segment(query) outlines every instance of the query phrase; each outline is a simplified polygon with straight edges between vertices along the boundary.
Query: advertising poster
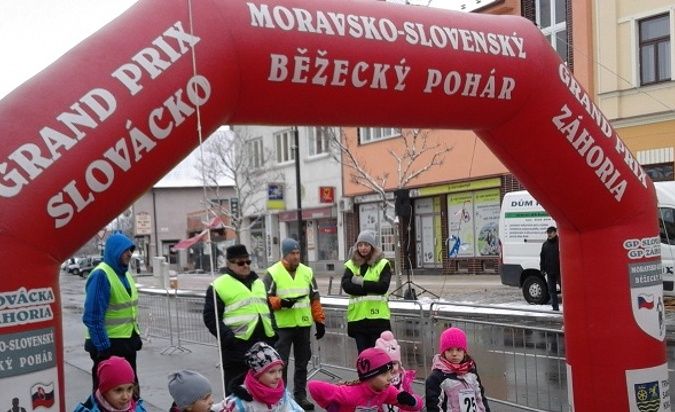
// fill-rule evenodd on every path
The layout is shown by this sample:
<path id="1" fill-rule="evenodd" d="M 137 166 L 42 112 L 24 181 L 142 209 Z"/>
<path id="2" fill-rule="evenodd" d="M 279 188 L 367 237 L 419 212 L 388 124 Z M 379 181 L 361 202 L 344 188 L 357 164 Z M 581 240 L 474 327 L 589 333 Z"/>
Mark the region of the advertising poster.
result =
<path id="1" fill-rule="evenodd" d="M 474 257 L 474 244 L 475 240 L 473 222 L 474 207 L 473 202 L 473 193 L 457 193 L 448 196 L 448 212 L 449 236 L 448 243 L 449 257 L 453 258 L 458 257 Z"/>
<path id="2" fill-rule="evenodd" d="M 479 191 L 474 193 L 474 225 L 476 237 L 475 250 L 476 256 L 499 256 L 499 239 L 498 234 L 500 203 L 499 199 L 500 197 L 499 189 L 491 189 L 489 190 Z"/>

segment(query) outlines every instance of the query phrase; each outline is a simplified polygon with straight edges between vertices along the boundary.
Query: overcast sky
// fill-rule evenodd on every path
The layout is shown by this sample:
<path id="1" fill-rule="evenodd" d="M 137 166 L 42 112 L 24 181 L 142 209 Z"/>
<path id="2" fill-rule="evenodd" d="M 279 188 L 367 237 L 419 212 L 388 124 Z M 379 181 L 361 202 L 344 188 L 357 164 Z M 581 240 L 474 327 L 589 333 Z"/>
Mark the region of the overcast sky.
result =
<path id="1" fill-rule="evenodd" d="M 136 0 L 0 0 L 0 38 L 2 38 L 3 58 L 0 80 L 0 99 L 57 59 L 67 51 L 120 14 L 136 2 Z"/>
<path id="2" fill-rule="evenodd" d="M 3 59 L 0 75 L 0 99 L 53 62 L 70 49 L 133 5 L 138 0 L 0 0 L 0 38 L 2 39 Z M 192 180 L 193 161 L 189 160 L 197 155 L 193 153 L 171 173 L 158 183 L 162 185 L 171 185 L 178 181 Z M 437 7 L 457 9 L 462 5 L 470 5 L 478 0 L 433 0 L 431 4 Z M 412 0 L 411 3 L 427 3 L 427 0 Z M 477 3 L 485 5 L 493 0 L 481 0 Z M 389 0 L 393 2 L 405 2 L 405 0 Z"/>
<path id="3" fill-rule="evenodd" d="M 0 82 L 0 99 L 51 63 L 71 48 L 106 24 L 134 4 L 137 0 L 0 0 L 0 38 L 2 38 L 3 60 Z M 494 0 L 431 0 L 431 6 L 458 10 L 483 6 Z M 408 0 L 414 4 L 428 4 L 430 0 Z M 388 0 L 397 3 L 402 3 L 406 0 Z"/>

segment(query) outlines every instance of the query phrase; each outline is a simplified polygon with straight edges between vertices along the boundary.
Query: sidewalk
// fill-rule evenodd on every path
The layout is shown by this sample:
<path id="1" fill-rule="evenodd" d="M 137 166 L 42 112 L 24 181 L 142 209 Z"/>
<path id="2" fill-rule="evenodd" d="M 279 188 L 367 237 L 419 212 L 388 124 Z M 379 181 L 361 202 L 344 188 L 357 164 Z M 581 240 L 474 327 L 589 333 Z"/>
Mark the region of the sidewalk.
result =
<path id="1" fill-rule="evenodd" d="M 500 275 L 414 275 L 411 279 L 414 283 L 412 287 L 419 292 L 424 288 L 446 299 L 460 300 L 466 296 L 478 293 L 484 296 L 489 291 L 508 298 L 522 300 L 522 294 L 519 288 L 505 286 L 501 284 Z M 197 274 L 179 273 L 176 277 L 178 290 L 205 292 L 207 288 L 214 278 L 209 274 Z M 321 295 L 342 294 L 340 285 L 341 279 L 341 273 L 331 272 L 314 272 Z M 152 273 L 143 273 L 137 276 L 137 284 L 141 287 L 163 289 L 161 279 L 152 275 Z M 390 292 L 396 288 L 397 279 L 392 275 Z M 406 283 L 407 277 L 402 275 L 401 283 Z M 257 271 L 258 275 L 262 275 L 263 271 Z M 215 277 L 220 275 L 215 273 Z"/>

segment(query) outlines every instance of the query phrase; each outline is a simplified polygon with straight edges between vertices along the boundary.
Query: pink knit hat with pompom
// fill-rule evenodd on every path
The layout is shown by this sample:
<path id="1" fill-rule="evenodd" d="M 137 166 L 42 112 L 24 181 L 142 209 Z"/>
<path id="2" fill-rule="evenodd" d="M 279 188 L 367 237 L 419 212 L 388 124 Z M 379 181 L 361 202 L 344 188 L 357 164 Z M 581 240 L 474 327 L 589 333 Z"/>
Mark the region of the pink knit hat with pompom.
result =
<path id="1" fill-rule="evenodd" d="M 392 361 L 400 363 L 401 359 L 400 347 L 392 332 L 390 331 L 383 331 L 380 336 L 376 341 L 375 347 L 383 350 L 388 353 Z"/>

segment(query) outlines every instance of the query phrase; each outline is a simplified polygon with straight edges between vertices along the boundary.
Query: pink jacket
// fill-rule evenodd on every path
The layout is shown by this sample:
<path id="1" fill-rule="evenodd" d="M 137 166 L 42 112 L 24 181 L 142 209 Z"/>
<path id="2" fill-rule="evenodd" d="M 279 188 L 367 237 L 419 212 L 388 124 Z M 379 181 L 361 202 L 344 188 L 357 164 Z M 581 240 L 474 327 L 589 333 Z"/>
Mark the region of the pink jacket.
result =
<path id="1" fill-rule="evenodd" d="M 400 369 L 398 383 L 391 385 L 399 390 L 403 390 L 413 395 L 414 395 L 413 382 L 416 376 L 416 371 L 412 370 L 406 370 Z M 380 410 L 383 412 L 396 412 L 400 409 L 394 405 L 385 404 Z"/>
<path id="2" fill-rule="evenodd" d="M 315 402 L 320 406 L 330 412 L 378 412 L 383 404 L 389 404 L 397 406 L 402 410 L 415 411 L 420 411 L 423 405 L 423 401 L 418 395 L 413 395 L 416 400 L 416 406 L 412 407 L 398 404 L 397 400 L 397 396 L 400 391 L 392 386 L 380 392 L 373 391 L 366 383 L 361 383 L 354 385 L 337 385 L 321 381 L 310 381 L 308 384 L 308 390 Z"/>

